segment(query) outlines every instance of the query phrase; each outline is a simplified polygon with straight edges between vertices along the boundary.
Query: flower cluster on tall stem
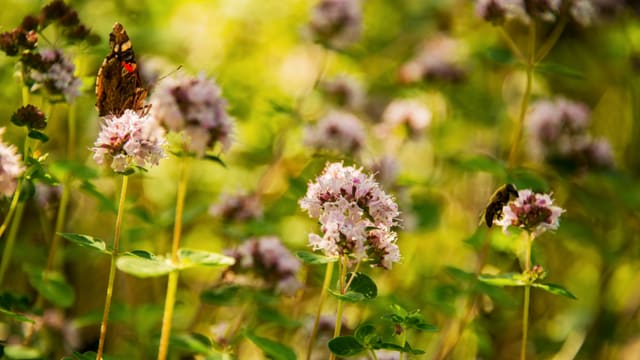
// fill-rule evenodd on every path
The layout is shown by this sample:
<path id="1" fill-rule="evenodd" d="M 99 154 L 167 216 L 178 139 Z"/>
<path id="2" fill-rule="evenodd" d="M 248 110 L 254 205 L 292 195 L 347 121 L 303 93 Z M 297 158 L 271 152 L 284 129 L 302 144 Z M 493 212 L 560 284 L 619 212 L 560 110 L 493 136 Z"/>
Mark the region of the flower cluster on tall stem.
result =
<path id="1" fill-rule="evenodd" d="M 320 221 L 322 235 L 314 233 L 309 234 L 309 244 L 313 249 L 322 251 L 325 255 L 338 258 L 339 275 L 339 292 L 344 295 L 352 282 L 345 279 L 350 266 L 355 262 L 355 270 L 363 261 L 368 261 L 374 266 L 391 269 L 393 263 L 400 261 L 400 253 L 397 243 L 397 235 L 394 228 L 399 225 L 399 209 L 393 198 L 384 192 L 372 176 L 364 174 L 361 169 L 339 163 L 328 163 L 322 173 L 314 181 L 309 183 L 307 193 L 299 202 L 301 208 L 308 213 L 310 217 Z M 322 308 L 333 271 L 333 261 L 327 267 L 314 327 L 309 341 L 307 358 L 310 359 Z M 343 303 L 339 298 L 334 336 L 338 336 L 341 330 Z M 335 354 L 331 353 L 331 359 L 335 358 Z M 356 273 L 354 269 L 351 280 Z"/>
<path id="2" fill-rule="evenodd" d="M 11 196 L 16 191 L 16 187 L 19 179 L 25 171 L 20 154 L 18 154 L 17 148 L 13 145 L 4 143 L 1 138 L 5 131 L 5 128 L 0 128 L 0 195 L 7 196 Z"/>
<path id="3" fill-rule="evenodd" d="M 302 209 L 320 222 L 322 235 L 313 233 L 309 235 L 309 243 L 314 250 L 320 250 L 329 256 L 338 256 L 345 255 L 359 262 L 368 259 L 376 266 L 391 269 L 392 263 L 400 261 L 400 253 L 396 243 L 397 235 L 393 228 L 399 225 L 398 218 L 400 214 L 395 200 L 383 191 L 373 177 L 363 173 L 361 169 L 339 163 L 329 163 L 315 181 L 310 183 L 306 195 L 299 202 Z"/>

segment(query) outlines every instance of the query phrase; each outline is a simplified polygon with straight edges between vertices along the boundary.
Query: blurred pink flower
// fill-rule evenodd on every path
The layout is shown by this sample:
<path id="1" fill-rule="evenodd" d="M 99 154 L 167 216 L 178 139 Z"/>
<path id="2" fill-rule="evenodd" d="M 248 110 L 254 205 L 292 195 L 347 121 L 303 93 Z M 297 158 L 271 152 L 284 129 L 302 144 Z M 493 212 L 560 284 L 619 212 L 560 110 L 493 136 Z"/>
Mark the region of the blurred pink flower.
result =
<path id="1" fill-rule="evenodd" d="M 25 169 L 22 163 L 21 156 L 18 152 L 17 148 L 13 145 L 4 143 L 1 138 L 5 131 L 4 127 L 0 129 L 0 195 L 10 196 L 15 192 L 18 180 L 22 175 L 24 173 Z"/>
<path id="2" fill-rule="evenodd" d="M 165 127 L 170 131 L 181 132 L 185 136 L 184 143 L 185 149 L 201 157 L 217 143 L 221 143 L 223 151 L 227 151 L 231 144 L 231 135 L 233 128 L 233 123 L 226 111 L 226 102 L 222 97 L 222 92 L 215 82 L 201 74 L 197 77 L 188 77 L 184 76 L 169 78 L 160 82 L 152 98 L 151 114 Z"/>
<path id="3" fill-rule="evenodd" d="M 423 104 L 417 100 L 405 99 L 399 99 L 391 102 L 384 111 L 382 118 L 383 122 L 376 127 L 376 131 L 380 137 L 385 137 L 396 128 L 403 125 L 408 131 L 409 136 L 413 138 L 419 137 L 430 125 L 432 117 L 431 111 Z"/>
<path id="4" fill-rule="evenodd" d="M 235 249 L 224 251 L 229 256 L 233 257 L 237 260 L 230 270 L 236 273 L 243 273 L 250 272 L 261 277 L 278 292 L 290 296 L 294 295 L 296 291 L 302 287 L 302 284 L 296 279 L 296 275 L 301 267 L 301 263 L 282 243 L 279 238 L 272 236 L 267 236 L 248 240 Z"/>
<path id="5" fill-rule="evenodd" d="M 319 120 L 317 124 L 313 127 L 306 129 L 305 138 L 305 144 L 315 149 L 322 149 L 335 150 L 347 154 L 353 154 L 359 152 L 364 145 L 366 136 L 364 128 L 360 120 L 355 116 L 349 113 L 340 111 L 333 111 Z"/>
<path id="6" fill-rule="evenodd" d="M 362 19 L 362 12 L 361 5 L 359 0 L 320 0 L 317 5 L 313 8 L 309 25 L 309 29 L 314 39 L 319 42 L 333 48 L 341 49 L 357 41 L 360 35 Z"/>

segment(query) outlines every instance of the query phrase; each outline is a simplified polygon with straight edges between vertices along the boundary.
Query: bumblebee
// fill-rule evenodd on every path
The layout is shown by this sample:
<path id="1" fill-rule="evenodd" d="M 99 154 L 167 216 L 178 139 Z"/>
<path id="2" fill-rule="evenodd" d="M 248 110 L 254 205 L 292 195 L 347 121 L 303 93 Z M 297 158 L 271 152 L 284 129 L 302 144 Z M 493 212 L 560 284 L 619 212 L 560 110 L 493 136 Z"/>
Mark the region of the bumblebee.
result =
<path id="1" fill-rule="evenodd" d="M 510 201 L 518 197 L 518 192 L 513 184 L 505 184 L 500 187 L 494 192 L 490 198 L 489 202 L 486 207 L 483 211 L 481 215 L 480 223 L 484 220 L 486 224 L 490 229 L 492 225 L 495 218 L 499 219 L 502 215 L 502 210 L 505 205 Z"/>

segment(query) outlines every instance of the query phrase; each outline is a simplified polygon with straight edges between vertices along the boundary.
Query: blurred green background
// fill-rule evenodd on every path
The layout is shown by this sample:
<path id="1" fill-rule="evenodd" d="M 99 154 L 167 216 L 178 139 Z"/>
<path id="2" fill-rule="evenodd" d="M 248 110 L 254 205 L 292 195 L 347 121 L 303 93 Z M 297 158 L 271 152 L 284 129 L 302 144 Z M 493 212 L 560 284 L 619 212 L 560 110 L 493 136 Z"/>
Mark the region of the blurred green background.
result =
<path id="1" fill-rule="evenodd" d="M 390 271 L 366 270 L 379 286 L 379 299 L 364 306 L 346 306 L 346 321 L 352 329 L 365 320 L 377 320 L 392 301 L 423 312 L 427 321 L 440 327 L 439 333 L 409 334 L 411 344 L 428 352 L 419 358 L 434 358 L 448 342 L 458 341 L 449 359 L 515 359 L 519 353 L 522 297 L 520 289 L 474 288 L 473 275 L 480 260 L 486 273 L 520 271 L 517 256 L 521 244 L 517 234 L 505 235 L 498 229 L 478 229 L 478 217 L 494 189 L 506 182 L 552 194 L 565 210 L 558 230 L 535 239 L 534 260 L 548 271 L 548 281 L 564 285 L 579 298 L 575 301 L 534 291 L 530 319 L 530 355 L 538 359 L 636 359 L 640 357 L 640 294 L 636 286 L 640 272 L 640 20 L 629 8 L 586 28 L 570 22 L 545 62 L 550 65 L 534 74 L 533 100 L 561 95 L 584 103 L 592 110 L 589 134 L 610 141 L 616 166 L 608 170 L 580 170 L 528 159 L 524 150 L 520 164 L 510 170 L 505 163 L 524 86 L 524 72 L 500 37 L 498 29 L 475 15 L 473 2 L 449 0 L 368 0 L 364 2 L 361 40 L 341 51 L 329 50 L 312 41 L 307 26 L 314 1 L 184 1 L 70 1 L 80 17 L 101 38 L 97 46 L 59 44 L 53 30 L 38 48 L 62 46 L 73 59 L 84 90 L 76 101 L 78 129 L 77 160 L 97 169 L 89 152 L 99 128 L 94 92 L 95 76 L 108 50 L 108 35 L 116 20 L 126 27 L 151 95 L 155 83 L 176 72 L 216 78 L 236 125 L 232 150 L 222 156 L 227 168 L 202 160 L 192 166 L 184 225 L 183 246 L 216 251 L 235 246 L 251 236 L 278 235 L 291 250 L 307 249 L 307 235 L 320 230 L 299 208 L 297 202 L 305 193 L 307 182 L 319 174 L 326 161 L 340 160 L 368 168 L 385 154 L 397 160 L 398 176 L 385 188 L 398 199 L 405 223 L 398 240 L 403 260 Z M 95 347 L 107 278 L 108 259 L 67 243 L 64 248 L 64 273 L 76 292 L 75 304 L 58 312 L 64 326 L 38 329 L 35 342 L 49 358 Z M 121 248 L 169 252 L 176 188 L 178 159 L 170 157 L 147 173 L 131 177 Z M 154 358 L 164 298 L 165 279 L 139 279 L 119 273 L 106 354 L 139 359 Z M 361 84 L 367 97 L 363 106 L 353 111 L 364 123 L 368 136 L 363 148 L 357 156 L 313 151 L 303 143 L 305 129 L 339 106 L 315 82 L 347 74 Z M 308 325 L 317 305 L 323 268 L 309 267 L 299 277 L 308 284 L 301 298 L 280 298 L 242 316 L 242 326 L 291 346 L 302 359 L 308 336 Z M 103 169 L 91 182 L 101 197 L 75 182 L 65 231 L 112 239 L 119 180 Z M 56 207 L 45 208 L 30 200 L 3 290 L 36 298 L 21 265 L 45 263 Z M 429 80 L 404 84 L 398 71 L 430 39 L 445 34 L 458 40 L 460 63 L 466 74 L 461 81 Z M 434 114 L 428 132 L 410 141 L 402 130 L 379 137 L 373 132 L 388 102 L 400 98 L 419 99 Z M 200 292 L 216 284 L 221 270 L 198 269 L 182 274 L 173 332 L 186 331 L 198 308 Z M 8 127 L 3 141 L 21 145 L 23 133 L 8 121 L 22 102 L 20 81 L 16 79 L 16 59 L 1 55 L 0 60 L 0 126 Z M 263 205 L 263 216 L 249 221 L 231 221 L 208 215 L 208 209 L 223 193 L 257 192 Z M 57 161 L 64 159 L 69 105 L 56 103 L 46 132 L 52 140 L 42 146 L 55 176 Z M 27 14 L 37 13 L 44 2 L 4 0 L 0 14 L 0 31 L 10 31 Z M 205 310 L 213 323 L 232 322 L 240 306 Z M 237 359 L 262 358 L 259 351 L 250 341 L 240 340 L 234 346 Z M 259 318 L 263 307 L 276 310 L 295 324 Z M 515 26 L 508 28 L 517 44 L 525 46 L 525 30 Z M 215 325 L 197 329 L 214 338 Z M 477 290 L 482 294 L 473 310 L 468 310 Z M 553 29 L 548 23 L 539 29 L 541 38 Z M 331 315 L 336 303 L 330 299 L 324 310 Z M 472 321 L 465 327 L 457 329 L 465 315 Z M 9 200 L 4 199 L 0 213 L 5 215 Z"/>

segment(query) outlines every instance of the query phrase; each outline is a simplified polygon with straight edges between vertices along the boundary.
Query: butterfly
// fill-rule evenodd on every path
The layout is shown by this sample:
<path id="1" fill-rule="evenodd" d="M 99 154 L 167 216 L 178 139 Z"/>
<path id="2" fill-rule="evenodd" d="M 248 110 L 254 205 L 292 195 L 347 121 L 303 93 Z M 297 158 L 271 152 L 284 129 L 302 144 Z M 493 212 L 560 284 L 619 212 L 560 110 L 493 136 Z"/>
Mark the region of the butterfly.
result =
<path id="1" fill-rule="evenodd" d="M 147 111 L 148 107 L 143 104 L 148 91 L 143 87 L 131 42 L 124 28 L 120 23 L 116 22 L 109 36 L 110 52 L 105 58 L 98 72 L 96 83 L 96 107 L 100 116 L 112 115 L 121 116 L 125 110 L 130 109 L 138 113 Z"/>
<path id="2" fill-rule="evenodd" d="M 502 217 L 502 210 L 505 205 L 510 201 L 518 197 L 518 192 L 513 184 L 505 184 L 500 187 L 494 192 L 490 198 L 489 202 L 486 207 L 481 214 L 481 218 L 480 223 L 483 219 L 489 228 L 492 226 L 494 219 L 498 219 Z"/>

